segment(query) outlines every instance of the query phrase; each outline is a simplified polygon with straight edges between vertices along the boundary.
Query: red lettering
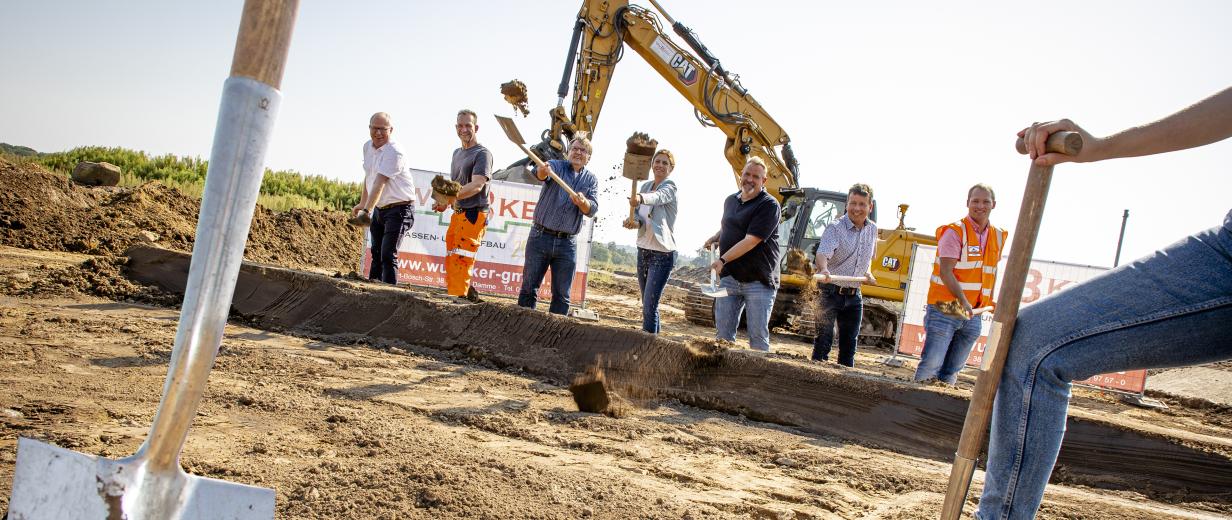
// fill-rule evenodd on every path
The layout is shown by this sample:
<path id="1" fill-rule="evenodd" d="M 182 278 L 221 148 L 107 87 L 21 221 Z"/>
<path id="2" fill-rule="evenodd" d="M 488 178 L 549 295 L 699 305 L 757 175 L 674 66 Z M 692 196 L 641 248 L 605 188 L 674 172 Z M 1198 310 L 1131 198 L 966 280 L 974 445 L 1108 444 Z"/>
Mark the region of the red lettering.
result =
<path id="1" fill-rule="evenodd" d="M 513 208 L 519 201 L 515 199 L 502 199 L 499 206 L 498 216 L 507 216 L 513 218 L 518 218 Z"/>
<path id="2" fill-rule="evenodd" d="M 1040 298 L 1041 295 L 1039 285 L 1042 280 L 1042 275 L 1037 269 L 1030 269 L 1028 275 L 1024 288 L 1024 293 L 1021 300 L 1021 303 L 1030 303 Z"/>
<path id="3" fill-rule="evenodd" d="M 1052 293 L 1060 290 L 1073 282 L 1067 280 L 1051 279 L 1049 283 L 1048 294 L 1052 294 Z"/>
<path id="4" fill-rule="evenodd" d="M 534 213 L 534 209 L 537 203 L 535 202 L 526 201 L 523 206 L 522 213 L 522 218 L 528 220 L 532 220 Z"/>

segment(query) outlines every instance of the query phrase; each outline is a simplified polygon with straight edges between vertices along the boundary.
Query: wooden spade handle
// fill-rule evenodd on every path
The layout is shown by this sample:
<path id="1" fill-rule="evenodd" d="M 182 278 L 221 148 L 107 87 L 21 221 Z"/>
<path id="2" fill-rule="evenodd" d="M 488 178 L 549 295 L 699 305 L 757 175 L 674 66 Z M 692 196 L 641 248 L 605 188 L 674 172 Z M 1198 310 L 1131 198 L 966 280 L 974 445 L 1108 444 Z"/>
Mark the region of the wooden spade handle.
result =
<path id="1" fill-rule="evenodd" d="M 578 194 L 567 184 L 555 174 L 551 167 L 544 162 L 535 154 L 522 143 L 517 143 L 518 145 L 531 160 L 536 163 L 537 167 L 547 172 L 550 178 L 556 182 L 559 187 L 563 188 L 572 198 Z"/>
<path id="2" fill-rule="evenodd" d="M 956 520 L 960 517 L 978 457 L 985 443 L 994 401 L 1000 382 L 1023 293 L 1053 171 L 1053 166 L 1037 166 L 1032 161 L 1013 238 L 986 348 L 957 449 L 941 514 L 942 520 Z M 1048 138 L 1048 150 L 1063 153 L 1081 150 L 1083 138 L 1075 132 L 1056 132 Z M 1020 153 L 1025 153 L 1025 147 L 1019 147 Z"/>

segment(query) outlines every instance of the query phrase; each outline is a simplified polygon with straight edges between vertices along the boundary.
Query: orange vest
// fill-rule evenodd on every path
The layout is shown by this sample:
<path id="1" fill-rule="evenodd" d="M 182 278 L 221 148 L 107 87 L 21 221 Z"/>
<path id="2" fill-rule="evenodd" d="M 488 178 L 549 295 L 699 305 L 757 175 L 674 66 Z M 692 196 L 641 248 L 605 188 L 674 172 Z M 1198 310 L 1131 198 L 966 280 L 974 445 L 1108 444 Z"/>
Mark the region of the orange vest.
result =
<path id="1" fill-rule="evenodd" d="M 981 248 L 978 233 L 969 219 L 965 218 L 960 221 L 938 227 L 935 233 L 938 242 L 946 230 L 953 229 L 961 239 L 962 247 L 961 252 L 953 272 L 972 308 L 994 306 L 992 291 L 996 279 L 997 267 L 1008 232 L 989 225 L 985 247 Z M 935 259 L 928 294 L 928 305 L 957 299 L 944 284 L 940 276 L 940 255 Z"/>

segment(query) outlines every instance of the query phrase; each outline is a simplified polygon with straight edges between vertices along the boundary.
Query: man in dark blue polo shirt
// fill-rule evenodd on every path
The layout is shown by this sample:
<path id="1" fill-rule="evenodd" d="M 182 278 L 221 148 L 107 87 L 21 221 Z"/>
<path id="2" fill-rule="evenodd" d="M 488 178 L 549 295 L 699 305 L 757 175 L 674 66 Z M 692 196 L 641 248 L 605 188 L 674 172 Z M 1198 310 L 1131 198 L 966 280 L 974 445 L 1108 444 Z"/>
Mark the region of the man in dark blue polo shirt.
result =
<path id="1" fill-rule="evenodd" d="M 780 279 L 779 264 L 778 226 L 781 208 L 777 200 L 763 190 L 767 177 L 766 165 L 761 158 L 751 156 L 742 169 L 740 191 L 725 199 L 720 232 L 707 240 L 704 247 L 708 248 L 717 242 L 721 254 L 710 267 L 719 273 L 721 286 L 729 295 L 715 300 L 715 321 L 718 339 L 734 341 L 741 313 L 745 312 L 750 348 L 765 352 L 770 350 L 768 324 Z"/>
<path id="2" fill-rule="evenodd" d="M 583 215 L 593 218 L 597 213 L 597 178 L 585 167 L 591 156 L 592 146 L 585 132 L 578 132 L 570 144 L 568 160 L 553 160 L 546 163 L 558 177 L 575 191 L 577 196 L 571 196 L 544 171 L 536 170 L 535 175 L 544 183 L 535 209 L 532 229 L 526 243 L 525 260 L 518 306 L 534 308 L 537 301 L 537 293 L 549 267 L 552 273 L 550 313 L 565 315 L 568 311 L 570 291 L 576 268 L 576 235 L 580 230 Z"/>

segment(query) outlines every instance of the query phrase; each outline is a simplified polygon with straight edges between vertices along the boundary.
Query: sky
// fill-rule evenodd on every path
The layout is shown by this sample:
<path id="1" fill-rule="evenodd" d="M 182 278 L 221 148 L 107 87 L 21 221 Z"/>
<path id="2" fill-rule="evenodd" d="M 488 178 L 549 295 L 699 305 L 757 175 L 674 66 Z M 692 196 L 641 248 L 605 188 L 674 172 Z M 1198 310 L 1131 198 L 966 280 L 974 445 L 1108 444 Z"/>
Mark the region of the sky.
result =
<path id="1" fill-rule="evenodd" d="M 1231 85 L 1232 1 L 1118 1 L 1009 3 L 888 1 L 884 2 L 663 0 L 667 13 L 691 28 L 791 137 L 805 186 L 841 191 L 857 181 L 873 186 L 883 228 L 896 226 L 895 206 L 909 203 L 906 225 L 926 233 L 965 214 L 966 188 L 979 181 L 991 184 L 998 193 L 992 222 L 1014 230 L 1029 162 L 1013 150 L 1014 133 L 1032 122 L 1067 117 L 1098 136 L 1153 121 Z M 516 119 L 524 135 L 533 138 L 546 128 L 581 0 L 475 1 L 302 2 L 282 85 L 283 99 L 266 166 L 358 183 L 369 115 L 384 110 L 394 116 L 394 133 L 415 168 L 445 172 L 458 142 L 453 126 L 456 112 L 465 106 L 480 113 L 480 141 L 493 151 L 498 169 L 523 157 L 498 128 L 492 115 L 514 115 L 499 93 L 500 84 L 516 77 L 529 85 L 531 117 Z M 208 158 L 223 81 L 229 72 L 242 1 L 158 2 L 154 1 L 1 2 L 0 141 L 50 152 L 95 144 Z M 1112 266 L 1123 211 L 1129 210 L 1121 262 L 1149 253 L 1187 235 L 1219 224 L 1232 206 L 1232 139 L 1203 148 L 1151 157 L 1056 167 L 1034 257 L 1095 266 Z M 622 161 L 624 139 L 634 131 L 647 132 L 676 154 L 679 213 L 676 232 L 682 252 L 690 254 L 717 230 L 723 198 L 738 188 L 723 154 L 724 134 L 696 123 L 691 106 L 635 53 L 626 52 L 614 75 L 596 134 L 590 166 L 606 189 L 596 226 L 596 240 L 633 245 L 635 234 L 620 227 L 628 184 L 613 168 Z"/>

